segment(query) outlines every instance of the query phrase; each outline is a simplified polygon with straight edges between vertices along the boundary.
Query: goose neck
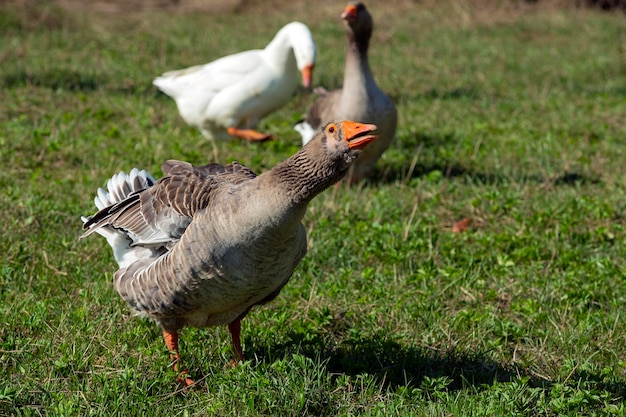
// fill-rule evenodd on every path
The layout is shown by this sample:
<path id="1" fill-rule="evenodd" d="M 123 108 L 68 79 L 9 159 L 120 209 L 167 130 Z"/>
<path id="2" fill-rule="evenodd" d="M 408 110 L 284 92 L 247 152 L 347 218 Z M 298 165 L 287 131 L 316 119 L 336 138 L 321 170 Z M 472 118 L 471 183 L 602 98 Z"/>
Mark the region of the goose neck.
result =
<path id="1" fill-rule="evenodd" d="M 272 58 L 268 61 L 270 62 L 276 63 L 279 68 L 297 68 L 296 60 L 293 51 L 293 46 L 288 33 L 284 30 L 280 30 L 269 44 L 264 48 L 264 53 Z"/>
<path id="2" fill-rule="evenodd" d="M 343 173 L 337 167 L 328 156 L 317 158 L 311 154 L 311 146 L 306 146 L 297 153 L 288 159 L 279 164 L 271 171 L 273 175 L 273 180 L 277 186 L 283 189 L 291 203 L 295 205 L 307 205 L 312 199 L 341 178 Z"/>
<path id="3" fill-rule="evenodd" d="M 344 88 L 352 82 L 357 83 L 363 83 L 364 79 L 372 78 L 372 76 L 368 60 L 368 54 L 369 38 L 363 39 L 357 39 L 353 32 L 347 32 L 347 45 L 346 58 L 344 70 Z"/>

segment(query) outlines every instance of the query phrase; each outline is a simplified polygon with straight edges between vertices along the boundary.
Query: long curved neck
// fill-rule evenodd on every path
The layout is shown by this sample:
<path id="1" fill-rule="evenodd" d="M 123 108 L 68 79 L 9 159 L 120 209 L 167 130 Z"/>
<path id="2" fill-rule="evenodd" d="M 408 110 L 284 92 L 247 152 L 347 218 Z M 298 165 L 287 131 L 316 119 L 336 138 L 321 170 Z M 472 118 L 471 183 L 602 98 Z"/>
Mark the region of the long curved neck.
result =
<path id="1" fill-rule="evenodd" d="M 272 57 L 271 62 L 276 64 L 278 68 L 291 68 L 296 69 L 297 65 L 293 50 L 293 46 L 288 31 L 284 29 L 281 29 L 264 49 L 264 53 Z"/>
<path id="2" fill-rule="evenodd" d="M 344 70 L 344 76 L 343 89 L 357 88 L 374 79 L 368 62 L 368 50 L 370 38 L 370 34 L 358 36 L 351 30 L 346 30 L 347 45 L 346 58 Z"/>
<path id="3" fill-rule="evenodd" d="M 337 168 L 337 164 L 332 162 L 328 156 L 315 154 L 322 151 L 311 146 L 305 146 L 298 152 L 291 157 L 275 166 L 272 170 L 266 173 L 271 175 L 271 180 L 277 187 L 281 187 L 286 194 L 289 200 L 295 205 L 307 204 L 315 197 L 331 185 L 340 180 L 344 173 Z"/>

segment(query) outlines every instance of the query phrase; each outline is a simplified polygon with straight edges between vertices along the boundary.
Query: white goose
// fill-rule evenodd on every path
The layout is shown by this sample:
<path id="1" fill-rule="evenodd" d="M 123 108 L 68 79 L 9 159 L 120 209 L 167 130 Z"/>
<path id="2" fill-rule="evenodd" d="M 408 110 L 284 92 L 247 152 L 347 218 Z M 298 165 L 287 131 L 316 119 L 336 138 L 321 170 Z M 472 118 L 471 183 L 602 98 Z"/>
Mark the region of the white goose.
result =
<path id="1" fill-rule="evenodd" d="M 85 237 L 95 232 L 105 237 L 112 248 L 119 267 L 114 277 L 114 286 L 134 312 L 154 319 L 161 325 L 165 341 L 177 371 L 181 361 L 178 348 L 178 331 L 185 326 L 205 327 L 213 325 L 228 324 L 235 352 L 233 362 L 243 358 L 240 340 L 240 322 L 253 306 L 269 302 L 278 295 L 307 251 L 306 231 L 301 222 L 309 202 L 325 189 L 342 178 L 365 147 L 377 138 L 374 125 L 344 121 L 328 123 L 308 145 L 269 171 L 257 176 L 251 170 L 236 162 L 225 166 L 214 164 L 198 167 L 179 161 L 168 161 L 162 166 L 166 176 L 157 182 L 147 172 L 133 169 L 130 174 L 118 173 L 108 183 L 108 191 L 100 189 L 95 199 L 98 212 L 89 218 L 83 217 Z M 182 370 L 181 381 L 188 385 L 195 383 Z"/>
<path id="2" fill-rule="evenodd" d="M 349 2 L 341 16 L 344 22 L 347 44 L 344 72 L 343 87 L 330 91 L 322 90 L 319 97 L 309 109 L 304 120 L 298 123 L 295 128 L 301 135 L 304 144 L 313 137 L 314 131 L 331 120 L 344 119 L 357 120 L 378 125 L 380 138 L 365 150 L 354 165 L 352 173 L 348 175 L 351 181 L 355 182 L 371 174 L 377 161 L 389 146 L 395 134 L 397 125 L 397 111 L 393 102 L 378 86 L 371 71 L 368 61 L 368 48 L 373 29 L 372 17 L 362 2 Z"/>
<path id="3" fill-rule="evenodd" d="M 238 137 L 251 141 L 268 139 L 270 135 L 253 130 L 263 117 L 287 103 L 297 89 L 300 70 L 304 88 L 310 87 L 316 56 L 316 46 L 312 35 L 307 26 L 299 22 L 291 22 L 280 29 L 271 42 L 262 50 L 249 50 L 220 58 L 210 63 L 180 70 L 167 72 L 154 80 L 153 84 L 166 94 L 175 100 L 180 114 L 186 123 L 199 129 L 206 138 L 226 139 L 228 135 Z"/>

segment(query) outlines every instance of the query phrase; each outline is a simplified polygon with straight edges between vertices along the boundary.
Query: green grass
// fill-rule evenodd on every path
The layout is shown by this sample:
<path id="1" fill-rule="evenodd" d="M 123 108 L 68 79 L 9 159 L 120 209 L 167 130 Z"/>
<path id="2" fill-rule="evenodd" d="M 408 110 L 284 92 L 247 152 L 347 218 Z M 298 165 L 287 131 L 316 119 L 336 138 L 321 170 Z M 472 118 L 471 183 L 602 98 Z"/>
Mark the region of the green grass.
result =
<path id="1" fill-rule="evenodd" d="M 626 21 L 623 15 L 581 10 L 520 7 L 480 10 L 394 2 L 370 7 L 377 23 L 370 59 L 380 85 L 392 95 L 400 111 L 397 139 L 379 163 L 377 178 L 359 187 L 330 189 L 312 203 L 305 219 L 311 250 L 277 300 L 252 312 L 243 322 L 243 344 L 248 361 L 233 369 L 224 369 L 232 351 L 226 328 L 186 329 L 182 336 L 182 356 L 200 386 L 187 392 L 179 390 L 157 325 L 132 316 L 111 285 L 116 266 L 105 239 L 80 240 L 80 215 L 93 213 L 93 193 L 113 173 L 139 166 L 159 175 L 161 162 L 172 157 L 200 164 L 210 161 L 213 146 L 180 120 L 172 100 L 156 92 L 150 80 L 161 72 L 208 61 L 230 52 L 263 46 L 283 23 L 298 19 L 312 27 L 320 50 L 315 83 L 336 87 L 342 80 L 343 36 L 338 17 L 342 5 L 291 7 L 264 17 L 257 9 L 221 15 L 148 13 L 99 19 L 46 5 L 33 9 L 0 7 L 0 205 L 3 234 L 0 245 L 0 415 L 94 415 L 493 416 L 624 415 L 626 390 L 626 260 Z M 262 127 L 281 139 L 257 146 L 235 141 L 217 143 L 221 162 L 241 161 L 260 173 L 299 149 L 299 138 L 291 127 L 313 99 L 301 91 L 289 104 L 263 121 Z M 471 219 L 467 232 L 451 233 L 452 225 L 464 218 Z"/>

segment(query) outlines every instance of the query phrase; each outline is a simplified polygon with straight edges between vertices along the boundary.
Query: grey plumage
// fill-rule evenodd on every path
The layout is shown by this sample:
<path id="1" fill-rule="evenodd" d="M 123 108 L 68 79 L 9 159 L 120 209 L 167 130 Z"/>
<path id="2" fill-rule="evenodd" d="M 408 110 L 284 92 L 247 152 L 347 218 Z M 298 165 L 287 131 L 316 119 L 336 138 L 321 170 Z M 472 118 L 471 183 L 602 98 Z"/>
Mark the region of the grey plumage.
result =
<path id="1" fill-rule="evenodd" d="M 164 177 L 155 182 L 145 171 L 132 170 L 130 175 L 119 173 L 108 183 L 108 191 L 99 190 L 97 200 L 108 203 L 91 217 L 84 219 L 84 237 L 96 232 L 104 236 L 112 247 L 120 268 L 115 274 L 114 283 L 116 290 L 135 312 L 156 319 L 166 332 L 173 333 L 185 326 L 203 327 L 212 325 L 229 324 L 241 319 L 253 306 L 273 300 L 287 282 L 306 252 L 307 242 L 305 229 L 301 222 L 309 202 L 324 189 L 341 179 L 361 151 L 377 137 L 371 134 L 377 126 L 348 122 L 333 122 L 320 131 L 314 140 L 290 158 L 258 176 L 245 166 L 235 162 L 229 165 L 211 164 L 197 167 L 185 162 L 169 160 L 163 164 Z"/>
<path id="2" fill-rule="evenodd" d="M 351 180 L 357 181 L 371 174 L 377 161 L 391 143 L 395 135 L 397 124 L 397 111 L 393 102 L 378 86 L 371 71 L 368 60 L 369 43 L 373 29 L 373 21 L 364 4 L 359 2 L 350 2 L 346 7 L 342 15 L 345 22 L 347 45 L 342 88 L 329 91 L 317 89 L 319 97 L 308 110 L 304 120 L 296 125 L 296 130 L 300 132 L 304 143 L 308 141 L 315 130 L 331 120 L 344 119 L 376 124 L 378 128 L 379 139 L 365 150 L 354 165 Z"/>

